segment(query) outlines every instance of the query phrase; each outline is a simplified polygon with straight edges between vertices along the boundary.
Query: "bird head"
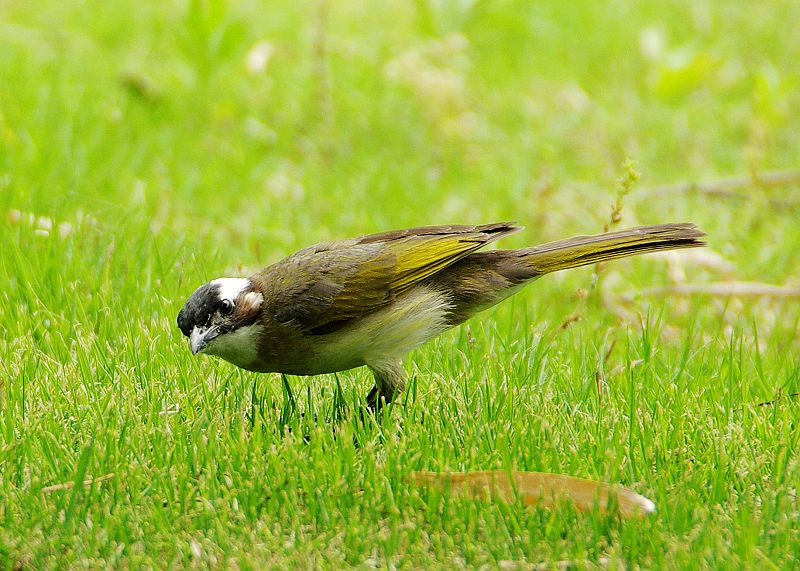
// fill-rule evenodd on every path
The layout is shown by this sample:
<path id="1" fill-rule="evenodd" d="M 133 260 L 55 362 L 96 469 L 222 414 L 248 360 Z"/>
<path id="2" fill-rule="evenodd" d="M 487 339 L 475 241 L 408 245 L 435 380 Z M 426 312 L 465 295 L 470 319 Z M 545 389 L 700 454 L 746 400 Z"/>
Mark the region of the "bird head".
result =
<path id="1" fill-rule="evenodd" d="M 178 314 L 177 323 L 181 331 L 189 340 L 191 351 L 195 354 L 203 352 L 221 357 L 239 366 L 247 367 L 250 361 L 255 359 L 260 326 L 258 320 L 264 296 L 257 290 L 248 278 L 220 278 L 207 283 L 200 287 L 192 294 Z"/>

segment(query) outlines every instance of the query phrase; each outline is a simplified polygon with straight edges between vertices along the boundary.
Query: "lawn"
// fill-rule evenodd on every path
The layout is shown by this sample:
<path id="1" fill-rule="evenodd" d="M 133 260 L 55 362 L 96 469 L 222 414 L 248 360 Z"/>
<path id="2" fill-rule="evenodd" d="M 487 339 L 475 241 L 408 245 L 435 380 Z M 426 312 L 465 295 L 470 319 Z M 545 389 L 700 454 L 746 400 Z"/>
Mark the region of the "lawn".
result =
<path id="1" fill-rule="evenodd" d="M 798 270 L 800 203 L 800 3 L 794 1 L 633 3 L 488 1 L 340 2 L 171 1 L 63 2 L 0 1 L 0 567 L 7 568 L 548 568 L 794 568 L 800 551 L 800 274 Z M 405 364 L 413 380 L 398 404 L 373 421 L 361 422 L 360 406 L 373 381 L 365 369 L 309 378 L 251 374 L 208 356 L 193 357 L 174 317 L 194 288 L 215 277 L 245 275 L 312 243 L 413 225 L 494 222 L 513 219 L 527 228 L 499 244 L 509 248 L 640 224 L 692 221 L 708 233 L 708 249 L 629 259 L 544 277 L 518 295 L 415 351 Z M 550 511 L 487 498 L 471 499 L 408 484 L 413 471 L 528 470 L 560 473 L 627 486 L 656 502 L 657 512 L 641 520 L 562 506 Z"/>

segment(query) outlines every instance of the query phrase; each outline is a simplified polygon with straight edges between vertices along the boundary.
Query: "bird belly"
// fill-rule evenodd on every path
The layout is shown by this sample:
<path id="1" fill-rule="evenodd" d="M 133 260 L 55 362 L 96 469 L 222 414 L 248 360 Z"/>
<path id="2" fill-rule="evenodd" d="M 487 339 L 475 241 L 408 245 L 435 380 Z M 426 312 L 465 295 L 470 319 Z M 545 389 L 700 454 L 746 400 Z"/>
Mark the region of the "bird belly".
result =
<path id="1" fill-rule="evenodd" d="M 450 328 L 447 317 L 450 307 L 449 299 L 445 294 L 419 285 L 410 291 L 399 296 L 391 305 L 361 318 L 337 332 L 320 336 L 312 342 L 313 363 L 309 363 L 316 372 L 331 372 L 344 370 L 364 365 L 398 360 L 407 353 Z"/>

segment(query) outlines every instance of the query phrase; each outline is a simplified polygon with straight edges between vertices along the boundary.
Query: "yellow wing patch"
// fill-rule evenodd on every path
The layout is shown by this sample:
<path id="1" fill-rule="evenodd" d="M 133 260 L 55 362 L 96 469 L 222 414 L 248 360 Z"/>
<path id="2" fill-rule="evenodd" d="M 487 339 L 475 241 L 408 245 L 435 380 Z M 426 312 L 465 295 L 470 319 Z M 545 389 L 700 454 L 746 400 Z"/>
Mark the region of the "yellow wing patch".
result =
<path id="1" fill-rule="evenodd" d="M 386 243 L 396 257 L 396 265 L 391 285 L 392 291 L 399 293 L 433 275 L 489 243 L 516 231 L 520 228 L 509 224 L 472 228 L 468 231 L 448 233 L 410 236 Z"/>

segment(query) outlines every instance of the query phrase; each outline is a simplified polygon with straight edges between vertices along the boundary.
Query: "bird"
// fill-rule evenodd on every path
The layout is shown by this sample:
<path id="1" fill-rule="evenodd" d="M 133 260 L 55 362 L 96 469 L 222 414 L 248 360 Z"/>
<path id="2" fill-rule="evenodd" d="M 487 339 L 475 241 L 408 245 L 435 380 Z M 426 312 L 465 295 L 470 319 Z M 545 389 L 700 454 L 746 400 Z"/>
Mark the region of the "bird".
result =
<path id="1" fill-rule="evenodd" d="M 306 376 L 332 373 L 367 366 L 373 372 L 374 386 L 366 397 L 366 409 L 375 411 L 392 402 L 404 388 L 407 377 L 403 364 L 404 356 L 427 341 L 508 298 L 546 273 L 644 253 L 705 246 L 704 233 L 691 223 L 659 224 L 572 238 L 520 249 L 480 251 L 484 246 L 523 229 L 512 222 L 477 225 L 439 225 L 396 230 L 311 245 L 247 277 L 221 277 L 204 284 L 193 292 L 177 315 L 177 323 L 193 354 L 214 355 L 248 371 Z"/>

